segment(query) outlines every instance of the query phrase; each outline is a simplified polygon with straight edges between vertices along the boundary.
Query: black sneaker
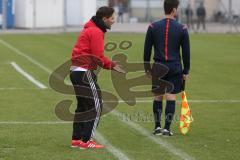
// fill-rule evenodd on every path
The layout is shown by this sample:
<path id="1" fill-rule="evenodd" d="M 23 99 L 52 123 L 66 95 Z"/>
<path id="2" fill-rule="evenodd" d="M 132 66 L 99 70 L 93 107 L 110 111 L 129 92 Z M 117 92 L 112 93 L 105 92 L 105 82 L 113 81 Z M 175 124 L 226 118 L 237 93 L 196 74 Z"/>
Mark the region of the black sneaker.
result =
<path id="1" fill-rule="evenodd" d="M 154 130 L 153 134 L 159 136 L 157 135 L 162 135 L 162 128 L 158 127 Z"/>
<path id="2" fill-rule="evenodd" d="M 162 135 L 165 136 L 173 136 L 173 133 L 169 130 L 165 129 L 162 131 Z"/>

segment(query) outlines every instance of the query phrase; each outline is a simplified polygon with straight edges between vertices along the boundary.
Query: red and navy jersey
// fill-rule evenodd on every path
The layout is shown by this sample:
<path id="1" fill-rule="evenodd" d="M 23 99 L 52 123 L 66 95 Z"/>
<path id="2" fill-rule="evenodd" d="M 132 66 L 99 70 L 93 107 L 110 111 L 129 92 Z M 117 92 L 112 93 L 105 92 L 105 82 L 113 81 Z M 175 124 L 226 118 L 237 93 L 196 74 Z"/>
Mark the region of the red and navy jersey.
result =
<path id="1" fill-rule="evenodd" d="M 173 19 L 168 18 L 152 23 L 149 27 L 146 35 L 144 51 L 144 60 L 145 64 L 150 62 L 152 50 L 152 47 L 154 47 L 154 56 L 153 58 L 155 62 L 171 63 L 172 62 L 181 63 L 181 59 L 182 59 L 183 65 L 183 74 L 188 74 L 190 69 L 190 47 L 189 36 L 188 31 L 186 26 L 179 23 L 175 20 Z M 148 71 L 148 67 L 145 66 L 146 73 Z M 182 49 L 182 54 L 180 54 L 180 49 Z"/>

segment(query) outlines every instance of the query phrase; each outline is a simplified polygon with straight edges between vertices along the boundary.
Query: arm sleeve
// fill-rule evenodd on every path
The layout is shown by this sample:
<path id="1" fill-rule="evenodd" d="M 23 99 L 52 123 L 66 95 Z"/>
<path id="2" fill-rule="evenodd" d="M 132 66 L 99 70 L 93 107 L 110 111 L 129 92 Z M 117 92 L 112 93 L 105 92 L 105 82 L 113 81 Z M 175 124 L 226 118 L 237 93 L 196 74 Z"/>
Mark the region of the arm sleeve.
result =
<path id="1" fill-rule="evenodd" d="M 151 67 L 150 62 L 152 50 L 153 43 L 152 28 L 154 26 L 150 25 L 147 32 L 145 39 L 144 52 L 144 58 L 143 56 L 144 62 L 144 66 L 145 72 L 149 72 L 151 71 Z"/>
<path id="2" fill-rule="evenodd" d="M 102 33 L 96 33 L 96 31 L 94 35 L 92 35 L 90 44 L 91 50 L 93 55 L 96 56 L 98 62 L 97 62 L 99 66 L 103 67 L 101 68 L 112 70 L 115 65 L 116 64 L 109 59 L 110 58 L 105 57 L 104 52 L 104 35 L 100 34 Z"/>
<path id="3" fill-rule="evenodd" d="M 189 36 L 188 32 L 187 27 L 184 26 L 183 31 L 183 35 L 182 46 L 181 44 L 182 48 L 182 56 L 184 70 L 183 68 L 183 74 L 189 74 L 190 66 L 190 43 Z"/>

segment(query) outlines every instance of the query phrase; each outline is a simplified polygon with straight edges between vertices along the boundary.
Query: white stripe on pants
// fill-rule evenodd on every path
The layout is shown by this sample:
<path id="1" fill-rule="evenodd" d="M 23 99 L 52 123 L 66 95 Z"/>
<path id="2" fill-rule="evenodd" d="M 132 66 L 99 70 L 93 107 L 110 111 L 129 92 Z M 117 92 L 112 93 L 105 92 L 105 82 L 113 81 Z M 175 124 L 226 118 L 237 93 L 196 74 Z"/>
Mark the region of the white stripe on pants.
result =
<path id="1" fill-rule="evenodd" d="M 95 104 L 95 108 L 97 113 L 96 118 L 94 122 L 94 124 L 92 130 L 91 138 L 93 138 L 95 135 L 96 129 L 100 119 L 101 108 L 101 104 L 100 103 L 98 93 L 97 94 L 97 89 L 93 80 L 91 73 L 91 71 L 86 71 L 87 76 L 91 89 L 93 93 L 93 96 Z"/>

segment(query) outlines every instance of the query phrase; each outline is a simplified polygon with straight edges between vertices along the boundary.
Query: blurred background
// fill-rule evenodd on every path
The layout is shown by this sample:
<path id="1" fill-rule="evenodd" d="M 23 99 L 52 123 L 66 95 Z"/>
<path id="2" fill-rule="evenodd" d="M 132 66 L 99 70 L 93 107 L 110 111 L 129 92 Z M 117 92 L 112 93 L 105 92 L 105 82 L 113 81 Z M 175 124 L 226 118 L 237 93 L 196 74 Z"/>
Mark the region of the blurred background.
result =
<path id="1" fill-rule="evenodd" d="M 126 24 L 122 26 L 129 24 L 135 24 L 133 28 L 138 28 L 136 24 L 149 24 L 149 22 L 152 22 L 164 17 L 163 6 L 163 0 L 0 0 L 0 30 L 19 29 L 47 29 L 60 28 L 65 30 L 72 27 L 80 27 L 91 18 L 91 16 L 95 14 L 97 8 L 105 5 L 114 7 L 117 15 L 117 22 L 120 24 Z M 240 18 L 240 0 L 234 0 L 180 0 L 180 4 L 178 21 L 187 24 L 190 30 L 194 32 L 239 32 Z M 117 25 L 117 29 L 121 30 L 121 25 Z"/>

